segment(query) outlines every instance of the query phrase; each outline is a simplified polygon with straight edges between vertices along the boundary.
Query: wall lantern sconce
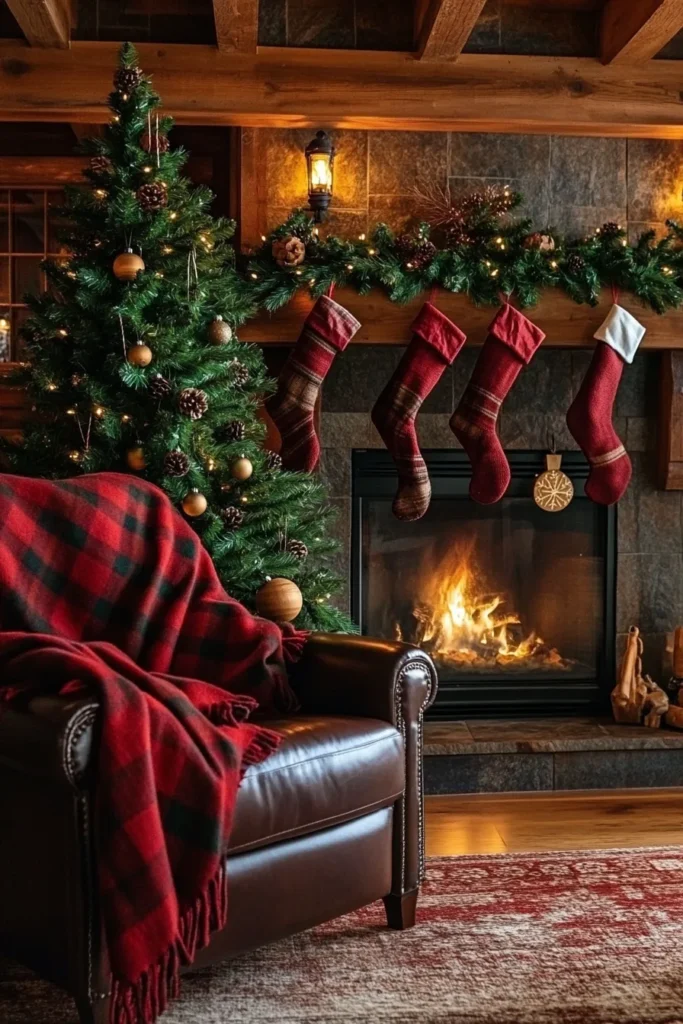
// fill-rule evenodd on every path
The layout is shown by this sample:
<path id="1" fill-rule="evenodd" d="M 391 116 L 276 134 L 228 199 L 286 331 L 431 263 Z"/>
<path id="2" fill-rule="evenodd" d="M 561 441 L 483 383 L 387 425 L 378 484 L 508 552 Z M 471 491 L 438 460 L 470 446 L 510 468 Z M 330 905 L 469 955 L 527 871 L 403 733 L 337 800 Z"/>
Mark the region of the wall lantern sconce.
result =
<path id="1" fill-rule="evenodd" d="M 309 203 L 310 209 L 313 213 L 315 222 L 319 223 L 323 221 L 332 197 L 333 187 L 333 167 L 335 151 L 333 140 L 322 130 L 317 132 L 315 137 L 306 147 L 305 152 L 307 171 Z"/>

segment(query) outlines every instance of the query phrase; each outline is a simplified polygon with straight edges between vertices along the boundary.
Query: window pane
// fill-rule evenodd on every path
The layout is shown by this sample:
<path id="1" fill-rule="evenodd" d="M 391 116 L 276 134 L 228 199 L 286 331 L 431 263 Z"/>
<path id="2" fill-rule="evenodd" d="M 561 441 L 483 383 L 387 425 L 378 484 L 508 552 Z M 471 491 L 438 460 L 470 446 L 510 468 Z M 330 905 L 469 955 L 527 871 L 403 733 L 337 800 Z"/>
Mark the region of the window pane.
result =
<path id="1" fill-rule="evenodd" d="M 0 311 L 0 362 L 8 362 L 12 358 L 11 343 L 11 322 L 10 311 L 3 307 Z"/>
<path id="2" fill-rule="evenodd" d="M 9 252 L 9 193 L 5 190 L 0 190 L 0 252 L 4 253 Z"/>
<path id="3" fill-rule="evenodd" d="M 48 241 L 47 252 L 51 254 L 60 254 L 63 250 L 63 246 L 58 240 L 56 236 L 59 231 L 64 229 L 67 224 L 66 218 L 60 218 L 57 214 L 57 209 L 62 206 L 65 200 L 64 193 L 60 191 L 52 191 L 47 193 Z"/>
<path id="4" fill-rule="evenodd" d="M 13 257 L 13 302 L 21 302 L 26 294 L 37 294 L 43 290 L 42 283 L 43 277 L 40 267 L 41 259 L 30 257 Z"/>
<path id="5" fill-rule="evenodd" d="M 9 268 L 10 262 L 9 257 L 0 257 L 0 306 L 10 302 L 10 273 Z"/>
<path id="6" fill-rule="evenodd" d="M 45 195 L 43 191 L 33 192 L 13 190 L 12 195 L 13 239 L 13 251 L 21 253 L 44 253 L 44 201 Z"/>
<path id="7" fill-rule="evenodd" d="M 30 310 L 25 307 L 14 307 L 12 311 L 12 325 L 13 353 L 12 357 L 15 361 L 23 359 L 25 355 L 23 339 L 20 336 L 20 331 L 23 324 L 30 316 Z"/>

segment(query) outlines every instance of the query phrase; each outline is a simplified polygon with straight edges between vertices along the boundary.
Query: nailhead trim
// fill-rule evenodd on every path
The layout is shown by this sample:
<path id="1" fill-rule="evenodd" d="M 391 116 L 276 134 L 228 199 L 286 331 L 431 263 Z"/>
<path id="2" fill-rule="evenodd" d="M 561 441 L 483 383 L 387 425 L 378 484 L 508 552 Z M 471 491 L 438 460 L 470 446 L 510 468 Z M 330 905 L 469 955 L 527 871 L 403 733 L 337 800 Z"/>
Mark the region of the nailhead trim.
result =
<path id="1" fill-rule="evenodd" d="M 98 704 L 84 706 L 71 720 L 68 725 L 64 740 L 62 759 L 62 767 L 68 780 L 77 789 L 83 777 L 83 770 L 79 770 L 76 757 L 76 747 L 81 737 L 94 724 L 99 708 Z"/>

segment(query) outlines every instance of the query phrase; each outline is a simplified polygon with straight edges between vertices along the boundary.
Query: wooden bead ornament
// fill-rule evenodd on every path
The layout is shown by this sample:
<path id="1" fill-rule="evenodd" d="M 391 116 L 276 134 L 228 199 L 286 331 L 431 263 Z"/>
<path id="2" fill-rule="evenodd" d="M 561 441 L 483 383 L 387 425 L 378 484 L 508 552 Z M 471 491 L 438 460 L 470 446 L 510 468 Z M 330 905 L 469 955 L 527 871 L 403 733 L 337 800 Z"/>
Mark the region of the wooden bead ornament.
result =
<path id="1" fill-rule="evenodd" d="M 206 510 L 208 506 L 208 502 L 205 496 L 197 489 L 193 488 L 185 497 L 182 502 L 182 507 L 185 514 L 191 517 L 197 517 L 202 515 Z"/>
<path id="2" fill-rule="evenodd" d="M 131 449 L 126 453 L 126 461 L 129 468 L 136 472 L 142 472 L 146 467 L 146 460 L 142 446 L 138 446 Z"/>
<path id="3" fill-rule="evenodd" d="M 238 481 L 243 482 L 249 479 L 253 473 L 253 465 L 249 459 L 243 456 L 239 458 L 231 465 L 230 470 L 231 476 Z"/>
<path id="4" fill-rule="evenodd" d="M 124 281 L 133 281 L 140 272 L 144 271 L 145 267 L 144 262 L 140 256 L 134 253 L 132 249 L 128 248 L 122 253 L 117 256 L 113 264 L 113 271 L 117 279 Z"/>
<path id="5" fill-rule="evenodd" d="M 303 603 L 303 598 L 299 587 L 292 580 L 277 577 L 273 578 L 267 577 L 266 581 L 256 593 L 255 600 L 257 612 L 262 616 L 276 622 L 286 622 L 293 621 L 301 611 Z"/>
<path id="6" fill-rule="evenodd" d="M 207 334 L 210 342 L 215 345 L 227 344 L 232 339 L 233 333 L 229 324 L 225 322 L 221 316 L 216 316 L 214 320 L 209 325 Z"/>
<path id="7" fill-rule="evenodd" d="M 138 367 L 145 367 L 149 365 L 153 357 L 153 353 L 151 348 L 141 341 L 139 341 L 128 350 L 126 358 L 129 364 Z"/>

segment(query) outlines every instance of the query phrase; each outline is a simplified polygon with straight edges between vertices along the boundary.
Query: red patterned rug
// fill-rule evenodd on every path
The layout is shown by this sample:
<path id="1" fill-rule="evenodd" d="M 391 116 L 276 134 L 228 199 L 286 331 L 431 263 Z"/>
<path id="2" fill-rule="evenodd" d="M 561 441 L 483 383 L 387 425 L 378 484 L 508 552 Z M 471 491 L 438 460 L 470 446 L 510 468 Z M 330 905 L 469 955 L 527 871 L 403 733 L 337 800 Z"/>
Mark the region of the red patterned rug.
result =
<path id="1" fill-rule="evenodd" d="M 683 847 L 653 849 L 487 857 L 440 858 L 430 861 L 428 878 L 419 905 L 419 926 L 398 934 L 385 929 L 382 906 L 376 905 L 244 957 L 184 978 L 183 995 L 162 1018 L 166 1024 L 414 1024 L 683 1024 Z M 0 964 L 0 1020 L 5 1024 L 75 1024 L 71 1002 L 26 972 L 4 962 Z"/>

